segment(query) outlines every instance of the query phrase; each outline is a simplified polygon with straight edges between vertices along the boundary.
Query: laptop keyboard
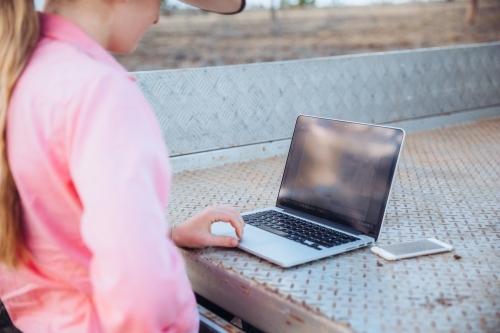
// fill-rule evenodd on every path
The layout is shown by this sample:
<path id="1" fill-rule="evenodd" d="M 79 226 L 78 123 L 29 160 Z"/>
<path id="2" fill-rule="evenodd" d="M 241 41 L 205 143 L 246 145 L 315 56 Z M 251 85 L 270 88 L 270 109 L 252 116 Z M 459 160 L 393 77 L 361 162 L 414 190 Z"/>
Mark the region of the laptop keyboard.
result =
<path id="1" fill-rule="evenodd" d="M 265 211 L 243 216 L 244 221 L 250 225 L 262 229 L 280 236 L 316 249 L 321 251 L 321 247 L 329 248 L 340 245 L 345 244 L 359 240 L 360 239 L 347 234 L 318 225 L 292 216 L 275 211 Z"/>

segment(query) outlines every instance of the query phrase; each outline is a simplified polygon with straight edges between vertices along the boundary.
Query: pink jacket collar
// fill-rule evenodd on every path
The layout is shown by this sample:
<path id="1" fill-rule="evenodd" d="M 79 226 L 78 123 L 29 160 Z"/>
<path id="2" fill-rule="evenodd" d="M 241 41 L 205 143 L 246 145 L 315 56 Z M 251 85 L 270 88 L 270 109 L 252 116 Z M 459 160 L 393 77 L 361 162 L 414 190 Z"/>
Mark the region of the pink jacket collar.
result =
<path id="1" fill-rule="evenodd" d="M 99 44 L 85 33 L 74 23 L 59 16 L 45 13 L 40 13 L 41 32 L 41 36 L 65 42 L 71 44 L 82 52 L 85 53 L 94 59 L 107 65 L 123 73 L 130 79 L 135 82 L 136 78 L 128 73 L 123 66 L 116 61 L 114 57 Z"/>

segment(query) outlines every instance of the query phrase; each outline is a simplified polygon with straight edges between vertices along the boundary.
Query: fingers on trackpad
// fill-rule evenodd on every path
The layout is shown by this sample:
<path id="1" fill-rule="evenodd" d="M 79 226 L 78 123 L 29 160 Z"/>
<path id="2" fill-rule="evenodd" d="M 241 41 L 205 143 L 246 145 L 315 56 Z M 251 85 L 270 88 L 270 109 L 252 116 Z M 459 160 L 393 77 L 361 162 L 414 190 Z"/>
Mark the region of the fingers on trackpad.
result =
<path id="1" fill-rule="evenodd" d="M 211 225 L 211 233 L 215 235 L 233 236 L 237 238 L 236 233 L 234 228 L 230 223 L 222 222 L 216 222 Z"/>

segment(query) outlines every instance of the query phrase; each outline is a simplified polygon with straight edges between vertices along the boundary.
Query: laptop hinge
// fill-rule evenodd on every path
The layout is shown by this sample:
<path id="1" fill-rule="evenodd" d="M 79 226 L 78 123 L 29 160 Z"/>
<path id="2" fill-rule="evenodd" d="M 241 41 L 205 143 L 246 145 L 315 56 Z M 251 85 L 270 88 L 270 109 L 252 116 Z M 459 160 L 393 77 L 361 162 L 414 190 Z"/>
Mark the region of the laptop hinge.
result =
<path id="1" fill-rule="evenodd" d="M 300 212 L 299 211 L 284 207 L 280 206 L 276 206 L 285 213 L 299 217 L 311 220 L 318 223 L 322 224 L 326 226 L 332 227 L 354 235 L 364 235 L 363 233 L 359 231 L 328 220 L 320 218 L 317 217 L 312 215 Z M 371 237 L 373 236 L 368 236 Z"/>

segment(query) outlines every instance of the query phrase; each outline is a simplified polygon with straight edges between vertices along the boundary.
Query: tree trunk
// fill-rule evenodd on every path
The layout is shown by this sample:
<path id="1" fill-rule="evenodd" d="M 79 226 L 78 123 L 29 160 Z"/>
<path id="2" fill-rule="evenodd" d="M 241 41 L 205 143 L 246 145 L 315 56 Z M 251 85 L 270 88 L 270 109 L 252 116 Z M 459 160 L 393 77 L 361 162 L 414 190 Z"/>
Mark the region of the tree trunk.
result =
<path id="1" fill-rule="evenodd" d="M 476 14 L 478 5 L 478 0 L 469 0 L 469 3 L 467 9 L 466 16 L 466 20 L 468 24 L 473 24 L 475 19 Z"/>

